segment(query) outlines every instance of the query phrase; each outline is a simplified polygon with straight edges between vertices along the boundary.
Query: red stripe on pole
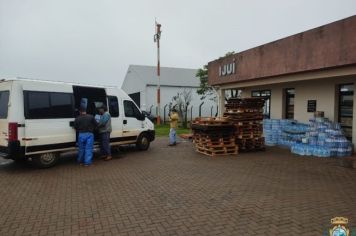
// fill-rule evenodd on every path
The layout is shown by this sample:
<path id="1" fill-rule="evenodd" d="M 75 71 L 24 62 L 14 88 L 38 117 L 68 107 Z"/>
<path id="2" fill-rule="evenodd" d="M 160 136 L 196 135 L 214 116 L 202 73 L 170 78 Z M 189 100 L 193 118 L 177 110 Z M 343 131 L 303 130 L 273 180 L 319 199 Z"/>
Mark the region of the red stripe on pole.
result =
<path id="1" fill-rule="evenodd" d="M 160 103 L 160 89 L 157 89 L 157 101 L 159 105 Z"/>

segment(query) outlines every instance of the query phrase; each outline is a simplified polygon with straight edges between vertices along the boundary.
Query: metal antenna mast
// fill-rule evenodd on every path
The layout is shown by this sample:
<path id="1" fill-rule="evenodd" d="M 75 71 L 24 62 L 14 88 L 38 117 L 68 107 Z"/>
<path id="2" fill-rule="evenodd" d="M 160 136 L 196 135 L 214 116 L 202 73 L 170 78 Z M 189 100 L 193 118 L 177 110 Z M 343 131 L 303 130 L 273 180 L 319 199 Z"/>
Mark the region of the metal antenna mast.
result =
<path id="1" fill-rule="evenodd" d="M 160 46 L 161 28 L 161 24 L 157 23 L 157 20 L 155 23 L 156 32 L 154 36 L 154 42 L 157 43 L 157 75 L 158 79 L 157 90 L 157 125 L 159 125 L 161 124 L 160 111 L 161 110 L 160 103 Z"/>

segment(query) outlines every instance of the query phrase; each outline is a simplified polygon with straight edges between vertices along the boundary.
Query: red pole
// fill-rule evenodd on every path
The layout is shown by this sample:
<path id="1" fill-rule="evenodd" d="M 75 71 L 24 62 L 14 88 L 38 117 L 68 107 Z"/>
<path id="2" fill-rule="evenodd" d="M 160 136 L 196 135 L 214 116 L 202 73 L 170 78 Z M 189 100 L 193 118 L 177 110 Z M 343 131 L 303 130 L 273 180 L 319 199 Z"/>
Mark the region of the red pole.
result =
<path id="1" fill-rule="evenodd" d="M 158 24 L 156 21 L 156 28 L 155 41 L 157 44 L 157 75 L 158 79 L 157 90 L 157 125 L 159 125 L 161 124 L 160 109 L 161 111 L 160 100 L 160 44 L 161 28 L 161 24 Z"/>

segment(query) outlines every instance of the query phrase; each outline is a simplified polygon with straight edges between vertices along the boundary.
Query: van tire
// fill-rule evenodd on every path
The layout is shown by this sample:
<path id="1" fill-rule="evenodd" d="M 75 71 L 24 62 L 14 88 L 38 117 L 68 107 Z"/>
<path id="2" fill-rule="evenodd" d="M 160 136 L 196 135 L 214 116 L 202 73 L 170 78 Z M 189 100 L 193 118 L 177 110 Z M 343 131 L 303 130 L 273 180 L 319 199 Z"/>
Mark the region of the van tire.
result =
<path id="1" fill-rule="evenodd" d="M 136 148 L 141 151 L 144 151 L 148 149 L 150 145 L 150 140 L 147 134 L 145 133 L 141 133 L 143 134 L 140 134 L 137 140 L 136 144 Z"/>
<path id="2" fill-rule="evenodd" d="M 48 168 L 53 166 L 58 162 L 59 158 L 59 153 L 42 153 L 44 154 L 40 154 L 33 158 L 33 160 L 37 167 L 42 168 Z"/>

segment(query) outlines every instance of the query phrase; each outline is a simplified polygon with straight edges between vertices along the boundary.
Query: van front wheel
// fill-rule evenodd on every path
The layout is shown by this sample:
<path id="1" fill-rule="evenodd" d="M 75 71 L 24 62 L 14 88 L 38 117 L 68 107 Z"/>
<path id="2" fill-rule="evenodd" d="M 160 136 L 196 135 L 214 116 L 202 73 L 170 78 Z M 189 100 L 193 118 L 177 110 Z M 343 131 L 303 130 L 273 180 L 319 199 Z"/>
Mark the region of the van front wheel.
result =
<path id="1" fill-rule="evenodd" d="M 40 154 L 33 158 L 34 161 L 37 166 L 41 168 L 48 168 L 53 166 L 57 163 L 59 158 L 59 154 L 57 153 L 42 153 L 44 154 Z"/>
<path id="2" fill-rule="evenodd" d="M 150 142 L 147 134 L 143 133 L 144 134 L 141 134 L 138 138 L 136 145 L 137 149 L 141 151 L 144 151 L 148 149 L 150 145 Z"/>

